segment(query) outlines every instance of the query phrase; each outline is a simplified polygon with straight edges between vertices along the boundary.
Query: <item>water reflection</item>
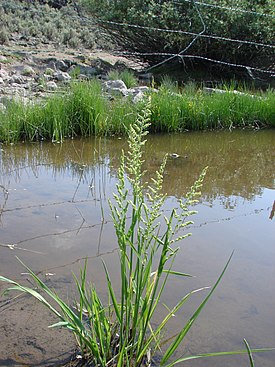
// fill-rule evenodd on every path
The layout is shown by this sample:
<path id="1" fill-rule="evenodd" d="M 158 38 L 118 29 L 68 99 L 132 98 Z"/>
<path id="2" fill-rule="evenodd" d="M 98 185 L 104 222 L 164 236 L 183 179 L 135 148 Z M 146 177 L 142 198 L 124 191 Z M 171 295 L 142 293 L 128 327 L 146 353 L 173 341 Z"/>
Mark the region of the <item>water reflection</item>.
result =
<path id="1" fill-rule="evenodd" d="M 181 197 L 194 181 L 205 166 L 210 166 L 204 186 L 204 195 L 206 200 L 210 201 L 218 197 L 240 196 L 251 201 L 255 195 L 261 194 L 263 188 L 273 188 L 275 179 L 274 163 L 275 159 L 274 143 L 275 139 L 274 131 L 241 131 L 223 132 L 188 133 L 181 135 L 161 135 L 148 137 L 148 142 L 146 146 L 146 158 L 145 167 L 148 171 L 148 178 L 158 167 L 165 154 L 169 154 L 166 173 L 167 177 L 164 183 L 164 191 L 169 195 Z M 2 146 L 0 169 L 2 180 L 7 180 L 11 175 L 15 181 L 19 182 L 22 171 L 28 171 L 38 178 L 40 171 L 51 171 L 54 179 L 60 176 L 70 175 L 74 179 L 93 184 L 94 178 L 90 175 L 99 167 L 108 167 L 108 175 L 115 177 L 122 148 L 127 150 L 127 143 L 122 139 L 92 139 L 86 140 L 74 140 L 54 145 L 50 143 L 24 144 L 13 146 Z M 225 203 L 228 207 L 235 206 L 234 202 Z M 179 158 L 173 158 L 173 153 L 177 154 Z M 104 177 L 103 186 L 108 178 Z"/>
<path id="2" fill-rule="evenodd" d="M 275 186 L 275 154 L 274 147 L 275 135 L 274 131 L 228 131 L 149 136 L 145 154 L 146 181 L 159 166 L 166 153 L 168 157 L 163 190 L 169 195 L 164 209 L 168 210 L 176 204 L 176 199 L 183 196 L 205 166 L 209 166 L 202 193 L 195 222 L 191 229 L 194 235 L 181 244 L 182 249 L 175 263 L 176 270 L 197 275 L 184 283 L 180 278 L 172 280 L 162 302 L 171 307 L 178 301 L 178 294 L 182 295 L 192 289 L 213 284 L 232 250 L 235 249 L 234 259 L 219 289 L 188 338 L 180 353 L 187 351 L 195 353 L 243 348 L 242 338 L 246 336 L 252 347 L 275 346 L 275 285 L 273 281 L 275 274 L 274 212 Z M 62 144 L 45 143 L 6 145 L 1 146 L 0 171 L 0 274 L 20 278 L 22 270 L 14 258 L 14 253 L 42 275 L 51 273 L 55 275 L 52 281 L 57 289 L 66 293 L 63 286 L 70 278 L 70 271 L 77 268 L 80 259 L 88 256 L 91 260 L 91 277 L 104 296 L 106 287 L 102 275 L 102 268 L 97 256 L 103 256 L 116 285 L 118 269 L 115 238 L 108 207 L 108 201 L 115 189 L 118 167 L 122 148 L 127 150 L 126 139 L 110 138 L 92 138 L 66 141 Z M 170 334 L 191 315 L 199 300 L 197 297 L 193 303 L 188 304 L 178 318 L 172 319 Z M 203 361 L 187 364 L 194 367 L 233 366 L 232 359 L 216 363 Z M 262 367 L 273 367 L 274 354 L 260 357 L 258 364 Z M 0 356 L 6 353 L 5 343 L 13 337 L 9 333 L 0 346 Z M 240 367 L 247 366 L 247 359 L 234 359 L 234 363 Z M 0 323 L 0 331 L 5 327 Z"/>

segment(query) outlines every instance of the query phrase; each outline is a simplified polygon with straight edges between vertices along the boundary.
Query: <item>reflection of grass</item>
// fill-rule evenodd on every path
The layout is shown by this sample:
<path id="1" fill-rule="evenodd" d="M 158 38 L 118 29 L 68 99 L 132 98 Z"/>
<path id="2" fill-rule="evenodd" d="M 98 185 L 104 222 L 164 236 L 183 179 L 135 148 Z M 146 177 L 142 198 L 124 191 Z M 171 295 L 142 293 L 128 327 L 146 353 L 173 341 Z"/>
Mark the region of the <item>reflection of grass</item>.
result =
<path id="1" fill-rule="evenodd" d="M 177 243 L 189 235 L 182 232 L 192 222 L 188 219 L 194 212 L 188 208 L 195 203 L 206 172 L 205 170 L 187 194 L 185 200 L 180 199 L 177 204 L 177 208 L 173 208 L 169 214 L 163 211 L 165 195 L 161 193 L 166 160 L 166 156 L 150 184 L 143 184 L 143 148 L 149 124 L 151 106 L 149 104 L 129 130 L 129 151 L 127 155 L 122 154 L 120 167 L 118 171 L 117 191 L 110 205 L 112 217 L 118 241 L 120 261 L 120 288 L 118 292 L 113 286 L 112 280 L 104 263 L 109 302 L 106 306 L 102 303 L 94 286 L 87 284 L 86 274 L 87 262 L 80 273 L 80 279 L 75 278 L 79 299 L 75 311 L 44 283 L 26 266 L 29 273 L 40 291 L 46 293 L 46 299 L 37 291 L 1 276 L 0 280 L 11 284 L 9 290 L 15 290 L 30 294 L 37 299 L 56 316 L 59 321 L 50 327 L 64 327 L 73 332 L 77 341 L 83 361 L 90 365 L 101 366 L 134 367 L 151 364 L 155 352 L 162 356 L 159 364 L 171 367 L 176 364 L 191 359 L 221 355 L 248 353 L 253 367 L 252 352 L 264 350 L 251 350 L 245 340 L 247 350 L 233 352 L 213 353 L 185 357 L 171 361 L 174 354 L 220 282 L 231 260 L 231 256 L 218 279 L 208 294 L 179 333 L 167 341 L 163 340 L 163 334 L 168 322 L 193 294 L 205 290 L 205 288 L 195 290 L 180 298 L 177 304 L 170 308 L 166 305 L 167 315 L 156 327 L 154 317 L 162 303 L 162 295 L 166 288 L 168 279 L 173 276 L 182 277 L 191 277 L 173 268 L 175 258 L 179 250 Z M 164 352 L 161 348 L 163 344 L 168 344 Z M 165 220 L 161 225 L 160 216 Z M 147 198 L 143 196 L 147 191 Z"/>
<path id="2" fill-rule="evenodd" d="M 100 135 L 125 134 L 141 109 L 142 103 L 133 104 L 129 100 L 118 97 L 110 101 L 102 95 L 101 87 L 98 81 L 94 80 L 89 82 L 78 82 L 72 84 L 66 94 L 52 97 L 43 103 L 25 106 L 20 103 L 12 102 L 7 105 L 7 109 L 0 112 L 0 140 L 8 142 L 17 141 L 22 139 L 31 140 L 47 139 L 59 140 L 66 137 Z M 172 91 L 169 87 L 169 82 L 166 78 L 158 93 L 152 93 L 152 111 L 150 132 L 177 132 L 187 130 L 194 130 L 243 127 L 256 127 L 275 126 L 275 93 L 271 90 L 252 97 L 249 93 L 237 94 L 230 90 L 225 91 L 225 93 L 207 93 L 200 89 L 188 86 L 180 91 L 175 92 L 175 85 L 171 83 Z"/>

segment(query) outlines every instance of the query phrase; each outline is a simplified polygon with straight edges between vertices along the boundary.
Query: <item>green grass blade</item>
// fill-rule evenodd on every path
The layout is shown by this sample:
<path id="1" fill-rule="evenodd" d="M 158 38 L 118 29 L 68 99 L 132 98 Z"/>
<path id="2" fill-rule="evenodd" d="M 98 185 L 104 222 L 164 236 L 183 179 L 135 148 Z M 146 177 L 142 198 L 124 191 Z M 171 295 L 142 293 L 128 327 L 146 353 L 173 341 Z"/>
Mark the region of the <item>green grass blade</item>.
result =
<path id="1" fill-rule="evenodd" d="M 170 270 L 165 270 L 164 268 L 163 272 L 166 273 L 170 274 L 175 275 L 186 277 L 194 277 L 190 274 L 184 273 L 176 271 Z"/>
<path id="2" fill-rule="evenodd" d="M 120 311 L 118 303 L 112 286 L 110 278 L 106 265 L 103 260 L 103 264 L 107 280 L 109 293 L 110 293 L 111 299 L 113 304 L 117 319 L 119 322 L 120 324 L 121 322 L 121 311 Z"/>
<path id="3" fill-rule="evenodd" d="M 169 364 L 165 365 L 165 367 L 172 367 L 177 364 L 180 363 L 191 360 L 203 358 L 216 357 L 222 356 L 237 355 L 247 354 L 247 349 L 243 350 L 242 350 L 223 352 L 216 352 L 201 354 L 196 355 L 192 356 L 183 357 L 176 360 Z M 274 351 L 275 347 L 274 348 L 270 348 L 252 349 L 249 351 L 252 353 L 258 353 Z"/>
<path id="4" fill-rule="evenodd" d="M 254 361 L 253 358 L 251 349 L 247 341 L 246 340 L 245 338 L 244 341 L 246 348 L 249 358 L 250 363 L 250 367 L 255 367 Z"/>
<path id="5" fill-rule="evenodd" d="M 144 355 L 155 337 L 155 335 L 159 335 L 165 326 L 171 318 L 183 305 L 192 295 L 203 290 L 209 289 L 209 287 L 204 287 L 192 291 L 190 292 L 186 295 L 173 307 L 162 321 L 154 332 L 154 336 L 153 333 L 146 341 L 140 354 L 140 355 Z M 164 340 L 161 344 L 165 344 Z"/>

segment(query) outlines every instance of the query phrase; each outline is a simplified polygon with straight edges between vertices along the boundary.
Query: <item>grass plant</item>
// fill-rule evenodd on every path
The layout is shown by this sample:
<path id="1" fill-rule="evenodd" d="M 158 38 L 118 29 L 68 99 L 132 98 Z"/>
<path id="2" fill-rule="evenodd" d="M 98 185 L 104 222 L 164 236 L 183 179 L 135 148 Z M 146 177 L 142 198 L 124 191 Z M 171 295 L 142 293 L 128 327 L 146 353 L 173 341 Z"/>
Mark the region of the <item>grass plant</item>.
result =
<path id="1" fill-rule="evenodd" d="M 5 110 L 0 110 L 0 142 L 13 142 L 23 140 L 32 140 L 43 139 L 55 141 L 70 137 L 80 136 L 126 134 L 142 109 L 143 103 L 132 103 L 128 98 L 115 97 L 112 101 L 103 94 L 99 81 L 94 80 L 87 82 L 72 82 L 68 90 L 58 95 L 54 95 L 39 103 L 25 105 L 20 102 L 8 102 Z M 199 88 L 195 89 L 191 85 L 179 90 L 166 79 L 164 85 L 160 87 L 158 93 L 151 93 L 152 113 L 150 117 L 151 124 L 149 128 L 150 132 L 181 132 L 187 130 L 225 129 L 252 127 L 252 128 L 275 127 L 275 94 L 272 90 L 262 93 L 251 95 L 248 90 L 240 94 L 224 89 L 224 93 L 214 93 L 210 94 Z"/>
<path id="2" fill-rule="evenodd" d="M 206 172 L 206 168 L 187 194 L 185 199 L 179 199 L 177 205 L 168 213 L 162 209 L 166 198 L 162 191 L 162 186 L 166 161 L 165 156 L 159 169 L 149 183 L 144 183 L 143 158 L 143 147 L 146 142 L 145 137 L 148 131 L 151 114 L 151 106 L 149 102 L 133 124 L 129 126 L 129 150 L 127 155 L 122 152 L 121 163 L 118 172 L 117 189 L 113 199 L 109 201 L 112 219 L 116 233 L 119 250 L 120 278 L 120 288 L 115 290 L 105 262 L 103 262 L 109 299 L 109 303 L 105 306 L 100 299 L 95 287 L 87 283 L 87 261 L 80 273 L 80 278 L 75 277 L 79 298 L 75 311 L 69 304 L 65 302 L 52 290 L 29 268 L 23 264 L 34 281 L 38 290 L 27 287 L 0 275 L 0 280 L 10 285 L 6 291 L 15 290 L 32 295 L 55 315 L 59 321 L 49 327 L 65 327 L 74 334 L 83 359 L 88 365 L 104 367 L 108 366 L 131 367 L 150 365 L 155 354 L 161 355 L 160 365 L 170 367 L 191 359 L 224 355 L 248 353 L 252 364 L 252 353 L 272 349 L 250 349 L 246 341 L 246 349 L 233 352 L 211 353 L 172 359 L 174 354 L 196 320 L 220 282 L 232 258 L 232 254 L 211 290 L 204 288 L 194 290 L 183 296 L 171 309 L 167 308 L 167 314 L 159 324 L 155 326 L 154 316 L 161 306 L 162 296 L 168 284 L 168 278 L 176 276 L 184 278 L 191 276 L 173 268 L 174 261 L 179 249 L 176 245 L 189 235 L 185 230 L 193 222 L 189 219 L 195 212 L 192 208 L 197 199 Z M 163 334 L 169 321 L 188 299 L 198 292 L 208 291 L 204 299 L 178 334 L 168 341 L 166 349 L 162 352 Z"/>
<path id="3" fill-rule="evenodd" d="M 126 69 L 122 71 L 114 70 L 113 70 L 108 73 L 108 76 L 110 80 L 118 80 L 118 79 L 122 80 L 125 84 L 127 88 L 132 88 L 137 86 L 138 82 L 136 77 L 135 77 L 134 73 L 129 70 Z"/>

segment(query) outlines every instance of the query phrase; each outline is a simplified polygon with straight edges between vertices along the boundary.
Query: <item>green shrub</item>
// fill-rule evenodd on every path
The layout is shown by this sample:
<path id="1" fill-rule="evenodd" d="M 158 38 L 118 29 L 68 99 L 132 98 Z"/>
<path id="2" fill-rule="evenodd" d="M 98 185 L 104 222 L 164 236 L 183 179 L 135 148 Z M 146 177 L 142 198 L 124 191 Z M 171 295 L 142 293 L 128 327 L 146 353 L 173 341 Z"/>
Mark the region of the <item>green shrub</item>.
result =
<path id="1" fill-rule="evenodd" d="M 193 2 L 166 0 L 162 1 L 152 0 L 133 0 L 129 1 L 121 0 L 82 0 L 97 18 L 99 26 L 110 31 L 110 35 L 126 50 L 130 52 L 153 53 L 163 52 L 176 54 L 180 52 L 194 39 L 194 35 L 179 32 L 189 32 L 197 34 L 203 32 L 208 35 L 215 35 L 227 38 L 243 40 L 272 44 L 274 23 L 269 16 L 260 16 L 247 12 L 240 12 L 234 9 L 232 11 L 199 5 Z M 187 52 L 192 54 L 220 60 L 225 60 L 229 62 L 246 64 L 250 60 L 259 55 L 259 48 L 248 44 L 238 44 L 231 42 L 201 37 L 193 43 L 191 49 Z M 274 2 L 270 0 L 259 0 L 255 1 L 245 0 L 241 2 L 237 0 L 223 0 L 218 2 L 218 5 L 230 8 L 239 8 L 249 11 L 254 11 L 274 15 Z M 145 55 L 140 57 L 154 65 L 159 58 Z M 120 26 L 111 22 L 127 23 L 145 27 L 143 28 Z M 274 51 L 270 48 L 261 48 L 261 55 L 272 55 Z M 209 0 L 207 4 L 217 5 L 217 1 Z M 156 29 L 165 29 L 163 33 Z M 170 32 L 165 30 L 174 30 Z"/>
<path id="2" fill-rule="evenodd" d="M 7 44 L 9 40 L 8 33 L 7 29 L 5 29 L 7 28 L 2 26 L 0 29 L 0 44 Z"/>

